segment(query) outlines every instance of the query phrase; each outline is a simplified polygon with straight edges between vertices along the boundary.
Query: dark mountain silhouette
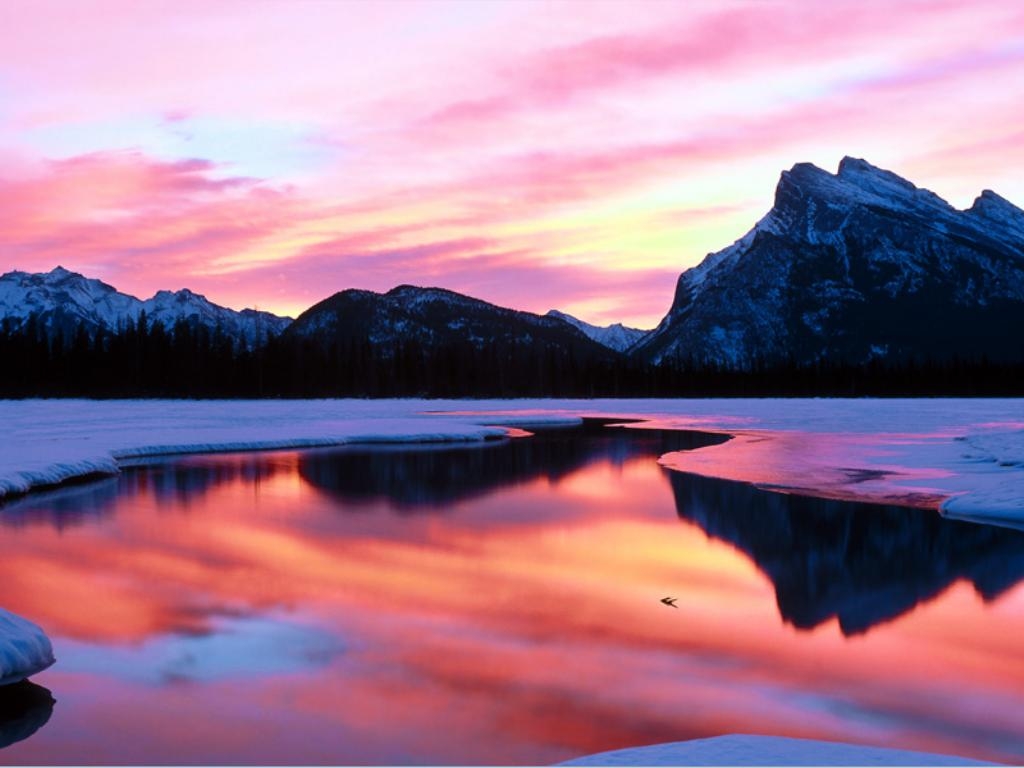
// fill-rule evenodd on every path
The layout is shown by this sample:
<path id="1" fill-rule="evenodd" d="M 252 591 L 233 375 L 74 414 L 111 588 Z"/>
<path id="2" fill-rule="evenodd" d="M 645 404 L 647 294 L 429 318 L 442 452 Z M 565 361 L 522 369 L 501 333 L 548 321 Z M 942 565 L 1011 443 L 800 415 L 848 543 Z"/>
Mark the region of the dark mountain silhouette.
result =
<path id="1" fill-rule="evenodd" d="M 855 364 L 912 360 L 988 360 L 1021 362 L 1024 358 L 1024 337 L 1011 331 L 1024 325 L 1024 212 L 987 189 L 967 211 L 958 211 L 934 194 L 862 160 L 845 157 L 835 175 L 803 162 L 781 175 L 772 209 L 742 239 L 679 276 L 672 308 L 659 326 L 634 347 L 635 354 L 656 363 L 674 360 L 746 369 L 765 363 L 839 361 Z"/>
<path id="2" fill-rule="evenodd" d="M 298 394 L 378 394 L 443 396 L 516 395 L 588 395 L 614 391 L 625 377 L 639 384 L 647 372 L 618 353 L 590 339 L 577 328 L 560 319 L 511 310 L 445 290 L 402 286 L 383 294 L 349 289 L 330 297 L 301 314 L 268 351 L 277 364 L 292 371 L 287 387 L 299 389 Z"/>
<path id="3" fill-rule="evenodd" d="M 433 351 L 464 345 L 480 350 L 491 349 L 497 352 L 528 349 L 535 353 L 545 353 L 611 360 L 614 356 L 607 347 L 592 340 L 576 327 L 561 319 L 508 309 L 447 290 L 402 285 L 383 294 L 360 290 L 342 291 L 315 305 L 299 316 L 287 331 L 287 335 L 311 341 L 326 347 L 342 343 L 368 342 L 376 348 L 396 350 L 400 345 L 414 343 L 424 350 Z"/>

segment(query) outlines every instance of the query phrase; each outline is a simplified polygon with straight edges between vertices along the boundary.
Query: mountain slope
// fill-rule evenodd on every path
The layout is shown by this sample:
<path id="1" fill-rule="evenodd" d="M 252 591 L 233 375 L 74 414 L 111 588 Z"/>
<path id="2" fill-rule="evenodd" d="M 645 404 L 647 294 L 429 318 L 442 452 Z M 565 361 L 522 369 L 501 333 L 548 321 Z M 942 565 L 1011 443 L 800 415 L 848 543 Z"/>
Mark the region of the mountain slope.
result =
<path id="1" fill-rule="evenodd" d="M 590 338 L 600 344 L 618 352 L 626 352 L 641 338 L 649 332 L 625 326 L 621 323 L 617 323 L 607 326 L 596 326 L 569 315 L 556 310 L 550 310 L 546 315 L 563 321 L 577 328 Z"/>
<path id="2" fill-rule="evenodd" d="M 742 239 L 680 275 L 671 309 L 659 326 L 635 346 L 633 353 L 652 363 L 672 359 L 746 368 L 758 361 L 811 363 L 824 360 L 864 363 L 872 360 L 943 359 L 1024 359 L 1024 344 L 1013 330 L 1024 324 L 1024 212 L 989 190 L 982 193 L 969 210 L 959 212 L 936 195 L 862 160 L 845 157 L 835 175 L 808 164 L 798 164 L 780 177 L 773 208 Z"/>
<path id="3" fill-rule="evenodd" d="M 13 271 L 0 276 L 0 323 L 6 322 L 14 329 L 20 328 L 33 314 L 48 334 L 72 335 L 81 323 L 91 335 L 98 330 L 115 331 L 129 320 L 137 322 L 144 311 L 149 323 L 159 321 L 169 329 L 179 320 L 213 329 L 218 328 L 247 347 L 252 347 L 258 337 L 281 333 L 291 320 L 270 313 L 251 310 L 236 311 L 216 305 L 202 296 L 185 289 L 176 292 L 160 291 L 145 301 L 118 291 L 107 283 L 58 267 L 48 273 L 30 273 Z"/>
<path id="4" fill-rule="evenodd" d="M 321 345 L 368 342 L 381 350 L 395 349 L 399 344 L 413 342 L 430 351 L 458 344 L 499 352 L 512 349 L 527 350 L 533 353 L 575 354 L 581 358 L 612 359 L 616 354 L 586 336 L 583 332 L 562 320 L 509 309 L 439 288 L 424 288 L 402 285 L 383 294 L 362 290 L 342 291 L 315 305 L 299 316 L 286 332 L 286 336 L 306 339 Z"/>

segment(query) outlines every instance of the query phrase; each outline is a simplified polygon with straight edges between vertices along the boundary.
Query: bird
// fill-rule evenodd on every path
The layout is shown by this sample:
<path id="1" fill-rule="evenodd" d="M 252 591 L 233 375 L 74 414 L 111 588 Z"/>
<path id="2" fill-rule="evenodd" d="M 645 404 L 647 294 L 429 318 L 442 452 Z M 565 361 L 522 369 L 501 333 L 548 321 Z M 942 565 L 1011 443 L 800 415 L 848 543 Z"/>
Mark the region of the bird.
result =
<path id="1" fill-rule="evenodd" d="M 666 597 L 661 599 L 660 603 L 661 602 L 666 605 L 675 608 L 679 608 L 674 604 L 677 598 L 671 597 Z"/>

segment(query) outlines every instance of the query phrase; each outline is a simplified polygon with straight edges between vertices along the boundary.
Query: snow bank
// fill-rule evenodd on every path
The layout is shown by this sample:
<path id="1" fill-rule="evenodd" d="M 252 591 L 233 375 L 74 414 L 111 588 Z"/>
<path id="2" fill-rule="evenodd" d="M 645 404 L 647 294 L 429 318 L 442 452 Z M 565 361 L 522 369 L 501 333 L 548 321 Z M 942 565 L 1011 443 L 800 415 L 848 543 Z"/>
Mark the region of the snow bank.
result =
<path id="1" fill-rule="evenodd" d="M 0 498 L 86 476 L 118 473 L 120 459 L 171 454 L 317 447 L 361 443 L 377 443 L 477 441 L 505 436 L 501 418 L 440 418 L 423 414 L 423 401 L 89 401 L 61 400 L 53 401 L 0 401 L 0 422 L 5 428 L 0 444 Z M 509 422 L 564 423 L 567 417 L 554 416 L 520 419 L 510 415 Z"/>
<path id="2" fill-rule="evenodd" d="M 945 516 L 1020 527 L 1024 524 L 1024 490 L 1021 486 L 1020 476 L 1024 469 L 1024 430 L 1014 430 L 967 434 L 960 440 L 962 461 L 975 465 L 975 474 L 986 474 L 986 482 L 979 482 L 969 491 L 955 495 L 943 502 L 940 508 Z"/>
<path id="3" fill-rule="evenodd" d="M 560 764 L 570 766 L 676 766 L 685 765 L 708 766 L 769 766 L 778 765 L 801 766 L 868 766 L 872 765 L 907 766 L 995 765 L 989 763 L 953 756 L 831 742 L 778 737 L 747 735 L 728 735 L 719 737 L 660 744 L 600 753 L 571 760 Z"/>
<path id="4" fill-rule="evenodd" d="M 0 687 L 16 683 L 51 666 L 55 660 L 50 640 L 38 626 L 21 617 L 0 608 Z"/>

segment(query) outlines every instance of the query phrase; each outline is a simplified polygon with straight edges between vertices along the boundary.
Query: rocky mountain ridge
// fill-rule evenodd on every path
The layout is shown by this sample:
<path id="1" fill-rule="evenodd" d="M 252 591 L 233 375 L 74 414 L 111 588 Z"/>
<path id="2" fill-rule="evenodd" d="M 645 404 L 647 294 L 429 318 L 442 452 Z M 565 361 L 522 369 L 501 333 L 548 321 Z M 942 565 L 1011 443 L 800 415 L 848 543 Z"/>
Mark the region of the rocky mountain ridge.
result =
<path id="1" fill-rule="evenodd" d="M 827 360 L 859 364 L 880 361 L 923 359 L 1024 359 L 1024 347 L 1012 331 L 1024 321 L 1024 211 L 986 189 L 968 210 L 958 211 L 933 193 L 862 160 L 844 157 L 835 175 L 804 162 L 781 174 L 772 209 L 744 237 L 680 276 L 671 310 L 655 330 L 638 342 L 632 352 L 655 364 L 669 359 L 737 368 L 791 361 L 804 365 Z"/>
<path id="2" fill-rule="evenodd" d="M 626 353 L 642 338 L 650 331 L 633 328 L 617 323 L 606 326 L 598 326 L 588 323 L 568 314 L 553 309 L 548 312 L 546 316 L 561 320 L 577 328 L 594 341 L 618 352 Z"/>
<path id="3" fill-rule="evenodd" d="M 321 345 L 369 343 L 378 347 L 396 347 L 403 343 L 414 343 L 425 349 L 438 349 L 461 343 L 480 350 L 529 349 L 553 353 L 609 358 L 610 350 L 562 319 L 509 309 L 443 289 L 401 285 L 385 293 L 352 289 L 340 292 L 315 305 L 299 316 L 286 332 L 286 336 L 302 338 Z"/>
<path id="4" fill-rule="evenodd" d="M 47 334 L 70 337 L 81 324 L 91 335 L 100 330 L 115 332 L 130 320 L 137 323 L 145 312 L 148 324 L 159 322 L 169 329 L 180 320 L 212 330 L 219 328 L 247 348 L 252 348 L 261 339 L 280 334 L 292 319 L 248 309 L 239 312 L 212 303 L 203 296 L 186 289 L 173 292 L 162 290 L 145 300 L 117 291 L 113 286 L 58 266 L 47 273 L 9 272 L 0 276 L 0 322 L 19 329 L 33 315 Z"/>

